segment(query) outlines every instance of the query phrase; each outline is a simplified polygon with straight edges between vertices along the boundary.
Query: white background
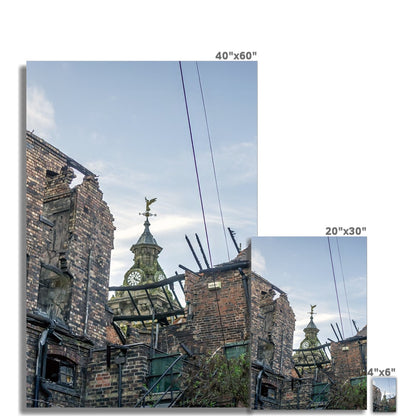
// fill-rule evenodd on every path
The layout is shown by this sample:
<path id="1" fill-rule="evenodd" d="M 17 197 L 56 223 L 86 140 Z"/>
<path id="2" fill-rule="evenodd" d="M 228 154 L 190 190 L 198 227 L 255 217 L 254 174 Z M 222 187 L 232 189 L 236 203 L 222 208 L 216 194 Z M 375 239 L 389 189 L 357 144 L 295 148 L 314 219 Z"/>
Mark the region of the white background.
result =
<path id="1" fill-rule="evenodd" d="M 21 139 L 24 129 L 24 74 L 20 69 L 29 60 L 214 60 L 218 51 L 257 51 L 259 71 L 259 235 L 324 235 L 326 226 L 366 226 L 368 239 L 368 367 L 395 368 L 398 381 L 398 414 L 408 414 L 412 404 L 413 359 L 412 340 L 414 331 L 415 229 L 415 111 L 416 107 L 415 6 L 411 1 L 290 1 L 286 2 L 210 1 L 146 1 L 40 1 L 3 2 L 0 11 L 2 156 L 2 234 L 1 241 L 3 302 L 2 306 L 3 330 L 1 382 L 2 404 L 13 413 L 21 412 L 21 376 L 24 371 L 21 346 L 24 339 L 20 329 L 24 320 L 19 275 L 24 257 L 22 180 L 23 174 Z"/>

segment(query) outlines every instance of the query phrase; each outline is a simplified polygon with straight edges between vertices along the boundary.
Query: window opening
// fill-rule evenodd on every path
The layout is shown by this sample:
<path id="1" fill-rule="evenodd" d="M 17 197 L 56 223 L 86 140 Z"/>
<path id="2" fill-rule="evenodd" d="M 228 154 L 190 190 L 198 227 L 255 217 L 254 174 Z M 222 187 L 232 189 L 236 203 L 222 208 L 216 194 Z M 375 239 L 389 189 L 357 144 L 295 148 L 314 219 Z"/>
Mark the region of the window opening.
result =
<path id="1" fill-rule="evenodd" d="M 180 355 L 171 355 L 159 354 L 152 358 L 151 359 L 151 370 L 149 378 L 149 386 L 151 387 L 178 357 Z M 154 393 L 158 393 L 167 391 L 170 386 L 170 390 L 175 391 L 179 390 L 179 384 L 177 379 L 181 372 L 183 367 L 183 361 L 179 360 L 165 376 L 161 380 L 158 384 L 153 390 Z"/>
<path id="2" fill-rule="evenodd" d="M 45 379 L 51 382 L 59 384 L 65 386 L 70 387 L 74 387 L 75 381 L 75 365 L 67 360 L 52 356 L 47 358 L 46 368 L 45 375 Z"/>
<path id="3" fill-rule="evenodd" d="M 247 352 L 248 343 L 246 342 L 240 342 L 238 343 L 234 343 L 226 344 L 225 347 L 225 354 L 227 359 L 238 359 L 239 357 Z"/>
<path id="4" fill-rule="evenodd" d="M 274 356 L 274 343 L 271 342 L 263 339 L 259 338 L 258 342 L 257 357 L 258 361 L 262 362 L 266 365 L 270 367 L 272 366 L 272 364 Z"/>

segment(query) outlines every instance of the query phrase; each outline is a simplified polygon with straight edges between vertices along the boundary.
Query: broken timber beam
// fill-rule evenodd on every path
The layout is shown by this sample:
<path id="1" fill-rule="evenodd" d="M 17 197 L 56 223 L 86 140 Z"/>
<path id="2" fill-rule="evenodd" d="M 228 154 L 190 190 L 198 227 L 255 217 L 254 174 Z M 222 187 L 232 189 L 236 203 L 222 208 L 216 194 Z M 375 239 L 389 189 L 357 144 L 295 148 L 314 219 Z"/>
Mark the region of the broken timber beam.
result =
<path id="1" fill-rule="evenodd" d="M 109 291 L 136 291 L 141 290 L 152 289 L 167 285 L 167 284 L 174 283 L 174 282 L 184 280 L 185 278 L 184 274 L 178 274 L 178 275 L 156 282 L 133 286 L 111 286 L 109 287 Z"/>
<path id="2" fill-rule="evenodd" d="M 118 315 L 113 317 L 114 322 L 115 321 L 130 321 L 128 322 L 137 321 L 150 321 L 153 319 L 153 315 Z M 184 315 L 185 311 L 182 309 L 178 309 L 170 312 L 160 313 L 156 313 L 154 316 L 154 320 L 158 320 L 177 315 Z"/>

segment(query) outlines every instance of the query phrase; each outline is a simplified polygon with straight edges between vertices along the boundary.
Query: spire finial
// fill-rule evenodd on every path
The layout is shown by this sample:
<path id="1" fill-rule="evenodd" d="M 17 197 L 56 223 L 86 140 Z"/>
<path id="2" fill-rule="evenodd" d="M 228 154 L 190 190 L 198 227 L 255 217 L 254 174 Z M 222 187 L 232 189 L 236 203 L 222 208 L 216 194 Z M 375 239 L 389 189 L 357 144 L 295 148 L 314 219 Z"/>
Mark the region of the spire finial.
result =
<path id="1" fill-rule="evenodd" d="M 139 215 L 144 215 L 147 220 L 149 216 L 156 216 L 156 214 L 151 214 L 150 211 L 150 205 L 154 203 L 157 199 L 158 198 L 147 199 L 147 197 L 145 197 L 146 207 L 146 211 L 143 213 L 139 213 Z"/>
<path id="2" fill-rule="evenodd" d="M 313 314 L 317 314 L 313 311 L 314 309 L 317 305 L 310 305 L 311 307 L 311 311 L 309 312 L 311 316 L 311 319 L 313 319 Z"/>

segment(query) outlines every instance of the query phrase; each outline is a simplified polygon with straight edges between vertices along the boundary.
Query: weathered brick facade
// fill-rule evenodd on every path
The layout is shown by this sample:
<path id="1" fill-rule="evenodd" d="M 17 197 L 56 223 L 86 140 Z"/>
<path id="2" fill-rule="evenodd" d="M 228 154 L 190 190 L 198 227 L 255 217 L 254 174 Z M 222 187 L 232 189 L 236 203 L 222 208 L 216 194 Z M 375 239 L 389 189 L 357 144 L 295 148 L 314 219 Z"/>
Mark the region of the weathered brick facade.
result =
<path id="1" fill-rule="evenodd" d="M 364 327 L 357 335 L 339 342 L 331 342 L 331 350 L 332 366 L 335 379 L 338 383 L 342 383 L 352 378 L 366 376 L 367 344 L 367 327 Z"/>
<path id="2" fill-rule="evenodd" d="M 252 365 L 251 388 L 251 396 L 252 408 L 279 408 L 286 395 L 283 386 L 283 381 L 290 378 L 293 367 L 292 353 L 293 349 L 293 337 L 295 326 L 295 316 L 286 294 L 259 275 L 251 273 L 251 361 Z"/>
<path id="3" fill-rule="evenodd" d="M 180 370 L 186 375 L 198 360 L 194 357 L 207 357 L 213 354 L 238 355 L 247 351 L 251 366 L 250 388 L 252 408 L 287 409 L 309 407 L 316 377 L 300 377 L 294 370 L 293 354 L 293 336 L 295 328 L 295 317 L 287 295 L 267 280 L 251 271 L 250 248 L 244 250 L 232 261 L 195 273 L 189 270 L 179 277 L 184 281 L 185 305 L 178 318 L 152 323 L 147 326 L 131 323 L 126 324 L 127 331 L 123 333 L 113 321 L 114 314 L 137 314 L 135 307 L 126 308 L 129 296 L 119 296 L 125 304 L 121 305 L 118 298 L 113 302 L 114 310 L 108 308 L 109 272 L 114 229 L 112 216 L 93 173 L 35 135 L 27 132 L 27 202 L 26 286 L 27 318 L 26 354 L 27 362 L 27 407 L 135 407 L 147 389 L 161 374 L 154 371 L 157 358 L 172 360 L 179 355 L 191 354 L 193 358 L 185 360 Z M 331 375 L 339 382 L 365 374 L 366 334 L 360 333 L 356 337 L 331 345 Z M 76 171 L 83 175 L 83 182 L 76 186 L 70 187 Z M 137 293 L 134 299 L 146 302 L 148 297 Z M 149 305 L 140 305 L 141 313 L 150 313 Z M 226 395 L 219 402 L 230 406 L 230 398 Z M 152 401 L 159 391 L 147 397 Z M 161 287 L 153 293 L 163 294 Z"/>
<path id="4" fill-rule="evenodd" d="M 141 396 L 146 389 L 145 385 L 148 373 L 148 360 L 150 353 L 149 344 L 131 344 L 126 346 L 110 347 L 108 351 L 107 348 L 93 349 L 91 353 L 91 358 L 87 368 L 87 383 L 88 387 L 86 394 L 85 406 L 94 408 L 103 407 L 134 407 Z"/>
<path id="5" fill-rule="evenodd" d="M 82 406 L 85 393 L 85 370 L 90 349 L 94 346 L 106 345 L 106 329 L 112 317 L 106 309 L 111 253 L 113 246 L 113 218 L 99 188 L 98 181 L 92 173 L 37 136 L 27 132 L 26 137 L 27 216 L 26 259 L 27 351 L 27 406 L 43 406 L 52 404 L 56 406 Z M 70 184 L 74 176 L 74 168 L 84 174 L 83 183 L 72 188 Z M 65 386 L 45 382 L 45 371 L 48 378 L 57 379 L 66 376 L 68 381 Z M 46 334 L 50 327 L 44 352 L 38 345 L 42 336 Z M 36 367 L 42 367 L 44 374 L 36 373 Z M 39 360 L 41 353 L 46 361 L 42 364 Z"/>

